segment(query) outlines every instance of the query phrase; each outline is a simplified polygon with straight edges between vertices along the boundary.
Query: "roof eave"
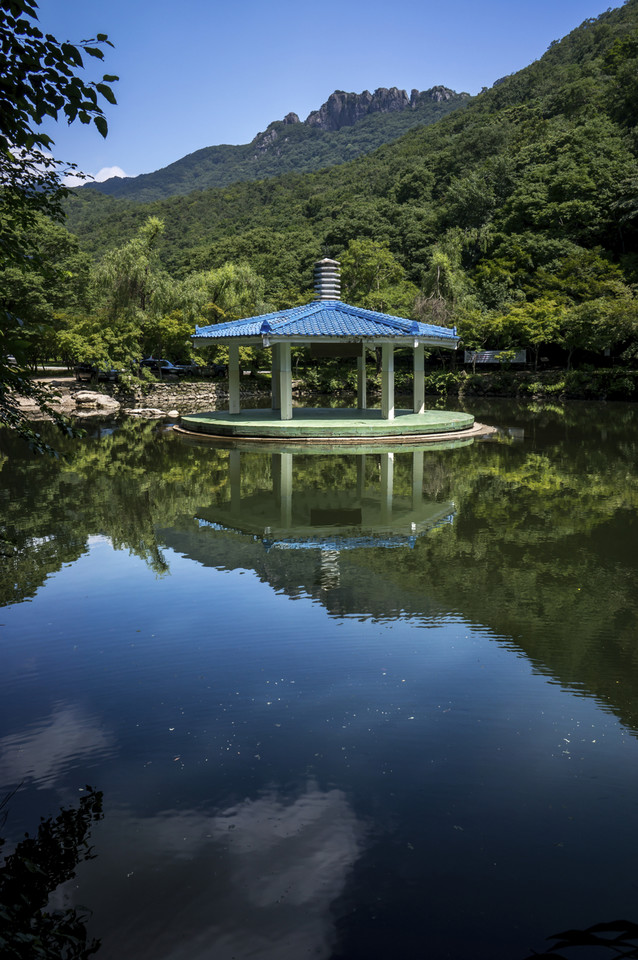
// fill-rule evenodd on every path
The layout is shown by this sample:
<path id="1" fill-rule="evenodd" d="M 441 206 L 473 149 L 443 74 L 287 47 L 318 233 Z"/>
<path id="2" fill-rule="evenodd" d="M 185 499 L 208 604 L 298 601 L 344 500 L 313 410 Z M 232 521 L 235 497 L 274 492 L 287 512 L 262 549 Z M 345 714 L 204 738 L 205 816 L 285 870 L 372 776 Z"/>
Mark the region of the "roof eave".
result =
<path id="1" fill-rule="evenodd" d="M 214 344 L 231 343 L 241 346 L 269 347 L 276 343 L 288 343 L 292 345 L 311 345 L 315 343 L 365 343 L 371 347 L 390 343 L 396 346 L 411 347 L 416 343 L 438 348 L 457 349 L 461 339 L 455 337 L 445 338 L 437 338 L 432 336 L 412 335 L 397 336 L 393 334 L 386 336 L 376 335 L 348 335 L 342 336 L 298 335 L 278 335 L 271 332 L 265 335 L 270 343 L 264 345 L 264 336 L 234 336 L 230 335 L 212 336 L 199 336 L 193 335 L 190 339 L 195 346 L 208 346 Z"/>

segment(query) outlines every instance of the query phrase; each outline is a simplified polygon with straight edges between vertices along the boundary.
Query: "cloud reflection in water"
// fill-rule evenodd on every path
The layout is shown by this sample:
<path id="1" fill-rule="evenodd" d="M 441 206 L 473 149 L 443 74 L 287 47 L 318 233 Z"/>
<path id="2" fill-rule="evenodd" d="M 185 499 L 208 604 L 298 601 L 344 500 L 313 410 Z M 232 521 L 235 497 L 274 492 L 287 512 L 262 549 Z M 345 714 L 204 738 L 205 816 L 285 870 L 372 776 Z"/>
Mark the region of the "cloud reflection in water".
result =
<path id="1" fill-rule="evenodd" d="M 60 703 L 53 708 L 51 715 L 40 720 L 36 725 L 21 733 L 9 735 L 0 739 L 0 778 L 4 784 L 15 784 L 33 782 L 38 789 L 52 788 L 65 771 L 80 763 L 111 755 L 114 748 L 114 740 L 111 734 L 104 730 L 98 718 L 90 716 L 75 705 Z"/>
<path id="2" fill-rule="evenodd" d="M 273 792 L 254 800 L 247 799 L 217 814 L 169 811 L 148 819 L 115 813 L 100 826 L 101 839 L 95 836 L 98 860 L 84 869 L 79 898 L 95 910 L 94 934 L 103 937 L 102 959 L 134 955 L 137 960 L 232 960 L 294 960 L 301 956 L 330 957 L 335 934 L 330 905 L 343 892 L 349 872 L 362 850 L 364 831 L 341 790 L 322 791 L 312 782 L 292 803 Z"/>

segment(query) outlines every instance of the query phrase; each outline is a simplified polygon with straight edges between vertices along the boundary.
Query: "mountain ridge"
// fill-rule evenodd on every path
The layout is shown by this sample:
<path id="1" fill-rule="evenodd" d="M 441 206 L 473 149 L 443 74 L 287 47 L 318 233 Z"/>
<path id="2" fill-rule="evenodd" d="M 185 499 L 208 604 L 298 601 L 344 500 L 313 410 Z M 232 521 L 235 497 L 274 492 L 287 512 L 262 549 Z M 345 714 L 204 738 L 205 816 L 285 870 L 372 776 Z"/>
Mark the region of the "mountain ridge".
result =
<path id="1" fill-rule="evenodd" d="M 227 186 L 233 183 L 265 179 L 290 172 L 304 173 L 343 163 L 370 152 L 415 127 L 434 122 L 470 100 L 468 93 L 458 93 L 442 85 L 437 85 L 425 91 L 412 90 L 410 94 L 396 87 L 379 87 L 371 94 L 367 89 L 358 94 L 336 89 L 318 110 L 312 110 L 304 122 L 292 111 L 282 119 L 273 121 L 249 143 L 238 145 L 222 144 L 201 148 L 156 171 L 130 178 L 111 178 L 100 183 L 90 183 L 76 189 L 83 191 L 92 189 L 108 196 L 146 202 L 206 189 Z"/>

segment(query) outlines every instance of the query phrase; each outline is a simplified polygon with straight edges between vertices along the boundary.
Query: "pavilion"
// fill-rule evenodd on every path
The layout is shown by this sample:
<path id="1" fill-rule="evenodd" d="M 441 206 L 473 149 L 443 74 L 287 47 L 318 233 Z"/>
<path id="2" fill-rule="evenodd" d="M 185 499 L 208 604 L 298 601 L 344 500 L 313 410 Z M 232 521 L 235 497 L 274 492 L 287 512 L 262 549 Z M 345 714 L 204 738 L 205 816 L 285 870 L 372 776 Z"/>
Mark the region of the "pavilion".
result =
<path id="1" fill-rule="evenodd" d="M 393 316 L 350 305 L 340 300 L 339 262 L 325 258 L 315 265 L 315 300 L 303 306 L 231 322 L 198 327 L 191 339 L 199 348 L 223 343 L 229 350 L 228 380 L 229 400 L 227 411 L 181 417 L 181 429 L 224 437 L 260 437 L 273 439 L 366 438 L 371 440 L 391 437 L 431 435 L 471 429 L 475 420 L 471 415 L 446 411 L 425 411 L 424 353 L 425 347 L 455 350 L 459 342 L 456 330 Z M 292 345 L 308 346 L 319 356 L 357 356 L 357 410 L 293 408 L 291 352 Z M 239 350 L 241 345 L 271 349 L 272 395 L 270 410 L 241 410 Z M 394 395 L 394 351 L 400 347 L 412 349 L 414 378 L 412 410 L 396 409 Z M 381 348 L 381 409 L 368 408 L 366 382 L 366 352 L 372 348 Z"/>

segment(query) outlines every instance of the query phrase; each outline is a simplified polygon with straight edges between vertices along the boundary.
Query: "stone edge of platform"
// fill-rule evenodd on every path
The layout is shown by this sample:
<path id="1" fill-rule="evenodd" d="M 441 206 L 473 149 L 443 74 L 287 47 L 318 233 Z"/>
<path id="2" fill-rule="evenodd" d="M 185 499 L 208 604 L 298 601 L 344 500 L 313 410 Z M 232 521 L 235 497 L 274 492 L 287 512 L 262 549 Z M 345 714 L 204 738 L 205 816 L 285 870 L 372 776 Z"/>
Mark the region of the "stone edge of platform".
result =
<path id="1" fill-rule="evenodd" d="M 216 434 L 200 431 L 189 430 L 178 424 L 172 428 L 178 433 L 220 443 L 235 443 L 243 441 L 268 445 L 279 445 L 287 443 L 306 445 L 332 444 L 355 445 L 405 445 L 459 440 L 492 435 L 497 432 L 495 427 L 475 422 L 472 427 L 451 431 L 422 434 L 347 436 L 317 436 L 311 437 L 297 436 L 288 438 L 281 436 L 237 435 Z"/>

